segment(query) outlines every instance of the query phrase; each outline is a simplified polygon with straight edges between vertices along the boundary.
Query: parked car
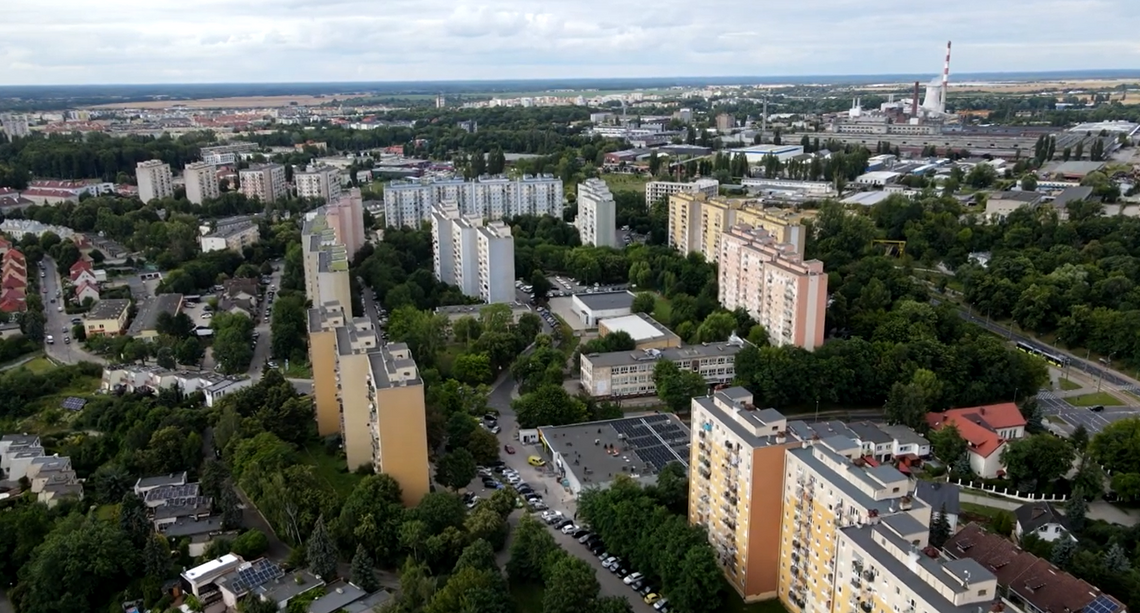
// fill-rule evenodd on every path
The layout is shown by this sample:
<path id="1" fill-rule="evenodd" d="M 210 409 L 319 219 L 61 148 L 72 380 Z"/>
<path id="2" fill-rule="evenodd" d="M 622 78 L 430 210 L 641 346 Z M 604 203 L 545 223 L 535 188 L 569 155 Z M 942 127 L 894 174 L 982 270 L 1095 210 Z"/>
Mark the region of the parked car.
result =
<path id="1" fill-rule="evenodd" d="M 510 445 L 504 445 L 504 451 L 508 454 L 513 455 L 517 452 L 516 451 L 514 447 Z"/>
<path id="2" fill-rule="evenodd" d="M 586 544 L 591 538 L 597 536 L 592 533 L 588 531 L 583 531 L 583 533 L 579 535 L 575 535 L 579 543 Z"/>
<path id="3" fill-rule="evenodd" d="M 546 462 L 545 460 L 537 456 L 529 456 L 527 461 L 530 465 L 538 467 L 545 466 Z"/>
<path id="4" fill-rule="evenodd" d="M 578 526 L 572 523 L 561 526 L 561 532 L 568 535 L 572 534 L 580 529 Z"/>
<path id="5" fill-rule="evenodd" d="M 563 518 L 553 525 L 560 530 L 568 526 L 573 525 L 573 521 L 568 519 Z"/>
<path id="6" fill-rule="evenodd" d="M 660 599 L 660 595 L 656 593 L 648 593 L 642 600 L 647 604 L 654 604 Z"/>
<path id="7" fill-rule="evenodd" d="M 653 608 L 658 611 L 667 611 L 668 600 L 666 598 L 662 598 L 653 605 Z"/>
<path id="8" fill-rule="evenodd" d="M 643 578 L 643 574 L 639 572 L 634 572 L 624 577 L 623 581 L 626 585 L 630 585 L 639 580 Z"/>
<path id="9" fill-rule="evenodd" d="M 603 560 L 602 564 L 604 568 L 608 570 L 611 566 L 615 564 L 620 563 L 620 560 L 615 556 L 611 556 Z"/>

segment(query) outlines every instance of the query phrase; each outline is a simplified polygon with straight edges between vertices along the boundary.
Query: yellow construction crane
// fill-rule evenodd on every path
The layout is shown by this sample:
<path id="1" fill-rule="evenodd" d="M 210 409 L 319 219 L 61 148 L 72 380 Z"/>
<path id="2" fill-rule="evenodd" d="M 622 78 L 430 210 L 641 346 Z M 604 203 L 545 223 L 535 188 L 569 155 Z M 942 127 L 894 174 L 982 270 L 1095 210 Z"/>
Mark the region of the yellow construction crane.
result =
<path id="1" fill-rule="evenodd" d="M 881 245 L 886 245 L 885 251 L 886 255 L 891 255 L 901 257 L 905 254 L 905 249 L 906 241 L 900 240 L 874 239 L 871 244 L 873 247 Z"/>

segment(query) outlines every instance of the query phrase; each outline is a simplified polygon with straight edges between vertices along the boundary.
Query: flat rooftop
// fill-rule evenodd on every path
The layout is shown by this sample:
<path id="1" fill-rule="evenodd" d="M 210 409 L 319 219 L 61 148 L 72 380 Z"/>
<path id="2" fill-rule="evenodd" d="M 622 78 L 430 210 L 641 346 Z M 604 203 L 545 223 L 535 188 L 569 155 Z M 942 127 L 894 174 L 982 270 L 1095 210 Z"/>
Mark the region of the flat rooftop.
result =
<path id="1" fill-rule="evenodd" d="M 721 342 L 662 349 L 651 349 L 590 354 L 585 356 L 594 367 L 609 367 L 629 365 L 645 362 L 654 362 L 662 360 L 680 361 L 713 357 L 718 356 L 734 356 L 742 349 L 744 345 L 731 342 Z"/>
<path id="2" fill-rule="evenodd" d="M 690 453 L 690 429 L 673 414 L 648 414 L 641 416 L 563 426 L 539 428 L 541 436 L 551 450 L 561 455 L 583 485 L 607 483 L 620 474 L 635 477 L 651 477 L 671 462 L 678 462 L 688 468 Z"/>
<path id="3" fill-rule="evenodd" d="M 634 295 L 627 291 L 619 291 L 617 292 L 595 293 L 582 293 L 574 294 L 574 298 L 578 300 L 592 311 L 600 311 L 622 309 L 628 309 L 632 307 Z"/>
<path id="4" fill-rule="evenodd" d="M 630 315 L 608 318 L 599 321 L 599 325 L 604 325 L 609 332 L 624 331 L 636 342 L 641 342 L 671 337 L 680 338 L 667 328 L 644 313 L 635 313 Z"/>
<path id="5" fill-rule="evenodd" d="M 108 299 L 98 301 L 87 314 L 86 318 L 90 320 L 95 320 L 118 319 L 130 306 L 130 300 L 124 299 Z"/>
<path id="6" fill-rule="evenodd" d="M 137 335 L 147 331 L 156 330 L 157 321 L 161 313 L 165 312 L 171 315 L 177 315 L 183 303 L 183 294 L 160 294 L 146 299 L 140 304 L 135 318 L 128 329 L 128 335 Z"/>

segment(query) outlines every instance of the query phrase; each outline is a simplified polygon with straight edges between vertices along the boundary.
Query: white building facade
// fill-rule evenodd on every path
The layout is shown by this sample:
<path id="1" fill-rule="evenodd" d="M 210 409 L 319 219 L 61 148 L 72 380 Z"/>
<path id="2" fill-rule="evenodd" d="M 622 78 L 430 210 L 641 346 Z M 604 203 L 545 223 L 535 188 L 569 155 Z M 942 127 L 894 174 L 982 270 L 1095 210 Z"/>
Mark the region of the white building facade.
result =
<path id="1" fill-rule="evenodd" d="M 485 224 L 478 218 L 462 216 L 454 203 L 445 202 L 433 208 L 431 213 L 433 245 L 433 269 L 438 280 L 458 287 L 466 295 L 479 298 L 488 303 L 515 301 L 514 243 L 510 228 L 503 222 L 495 221 Z"/>
<path id="2" fill-rule="evenodd" d="M 342 182 L 340 170 L 329 166 L 310 166 L 305 171 L 294 173 L 294 182 L 298 197 L 313 199 L 321 199 L 328 203 L 332 202 L 338 198 L 341 193 Z"/>
<path id="3" fill-rule="evenodd" d="M 276 164 L 261 164 L 239 171 L 240 190 L 247 198 L 259 200 L 263 202 L 274 202 L 287 196 L 287 189 L 284 165 Z"/>
<path id="4" fill-rule="evenodd" d="M 618 247 L 616 227 L 616 206 L 612 193 L 604 181 L 596 178 L 591 178 L 579 184 L 577 193 L 578 213 L 575 223 L 583 244 L 601 247 Z"/>
<path id="5" fill-rule="evenodd" d="M 717 196 L 719 192 L 719 181 L 712 179 L 700 179 L 691 183 L 659 181 L 653 181 L 646 184 L 646 204 L 650 207 L 661 199 L 677 193 L 703 194 L 709 197 Z"/>
<path id="6" fill-rule="evenodd" d="M 137 163 L 136 174 L 136 179 L 139 191 L 139 197 L 145 204 L 156 199 L 173 197 L 173 176 L 169 165 L 158 160 L 149 160 Z"/>
<path id="7" fill-rule="evenodd" d="M 499 177 L 485 177 L 472 181 L 457 179 L 392 182 L 384 191 L 385 225 L 392 227 L 418 227 L 422 222 L 430 220 L 432 208 L 444 201 L 453 202 L 462 216 L 496 220 L 519 215 L 546 215 L 561 216 L 564 206 L 563 184 L 561 180 L 551 176 L 527 177 L 515 180 Z"/>
<path id="8" fill-rule="evenodd" d="M 204 200 L 218 198 L 220 194 L 220 189 L 216 171 L 213 165 L 206 162 L 193 162 L 185 166 L 183 175 L 187 199 L 194 204 L 202 204 Z"/>

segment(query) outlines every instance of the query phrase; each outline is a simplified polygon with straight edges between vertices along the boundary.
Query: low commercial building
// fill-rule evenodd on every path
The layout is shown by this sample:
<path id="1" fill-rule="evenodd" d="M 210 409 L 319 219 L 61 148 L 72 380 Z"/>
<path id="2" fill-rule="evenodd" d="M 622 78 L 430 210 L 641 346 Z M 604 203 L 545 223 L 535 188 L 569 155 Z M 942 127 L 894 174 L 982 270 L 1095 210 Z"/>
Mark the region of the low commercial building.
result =
<path id="1" fill-rule="evenodd" d="M 260 238 L 259 227 L 255 222 L 245 222 L 220 226 L 215 230 L 200 237 L 201 251 L 206 252 L 228 250 L 240 253 L 246 248 L 258 242 Z"/>
<path id="2" fill-rule="evenodd" d="M 450 324 L 464 317 L 471 317 L 475 319 L 480 319 L 482 310 L 489 305 L 448 305 L 435 308 L 435 313 L 447 317 Z M 534 314 L 534 309 L 528 305 L 520 302 L 501 303 L 506 304 L 511 310 L 513 322 L 517 323 L 522 315 L 530 313 Z"/>
<path id="3" fill-rule="evenodd" d="M 131 302 L 126 299 L 108 299 L 99 301 L 85 316 L 84 325 L 87 337 L 106 335 L 120 335 L 126 331 Z"/>
<path id="4" fill-rule="evenodd" d="M 623 332 L 629 335 L 634 342 L 636 350 L 656 349 L 660 350 L 682 346 L 680 337 L 645 313 L 632 313 L 628 315 L 603 319 L 598 322 L 598 334 L 600 338 L 615 332 Z"/>
<path id="5" fill-rule="evenodd" d="M 571 308 L 579 317 L 586 327 L 596 327 L 599 321 L 608 318 L 618 317 L 630 314 L 634 298 L 633 293 L 626 291 L 594 293 L 579 293 L 572 296 Z"/>
<path id="6" fill-rule="evenodd" d="M 881 187 L 894 183 L 902 176 L 900 173 L 889 171 L 872 171 L 859 176 L 855 179 L 855 183 L 861 185 Z"/>
<path id="7" fill-rule="evenodd" d="M 667 464 L 675 462 L 688 469 L 690 452 L 689 445 L 690 433 L 688 427 L 673 414 L 664 413 L 553 427 L 539 427 L 539 439 L 551 455 L 551 464 L 576 497 L 584 488 L 606 488 L 619 474 L 647 484 L 655 484 L 657 475 Z"/>
<path id="8" fill-rule="evenodd" d="M 160 294 L 146 299 L 139 304 L 136 315 L 127 332 L 130 336 L 145 340 L 152 340 L 159 335 L 158 324 L 161 315 L 165 313 L 171 316 L 177 316 L 181 311 L 184 298 L 182 294 Z"/>
<path id="9" fill-rule="evenodd" d="M 648 396 L 657 393 L 653 375 L 657 362 L 664 360 L 674 361 L 680 370 L 700 373 L 709 386 L 728 384 L 735 378 L 735 357 L 747 343 L 738 338 L 726 342 L 687 346 L 661 350 L 653 349 L 582 355 L 580 366 L 581 385 L 590 397 L 625 397 Z"/>
<path id="10" fill-rule="evenodd" d="M 1034 208 L 1044 200 L 1044 195 L 1038 192 L 1016 191 L 993 192 L 986 198 L 985 216 L 991 220 L 998 220 L 1003 219 L 1016 210 L 1023 208 Z"/>

